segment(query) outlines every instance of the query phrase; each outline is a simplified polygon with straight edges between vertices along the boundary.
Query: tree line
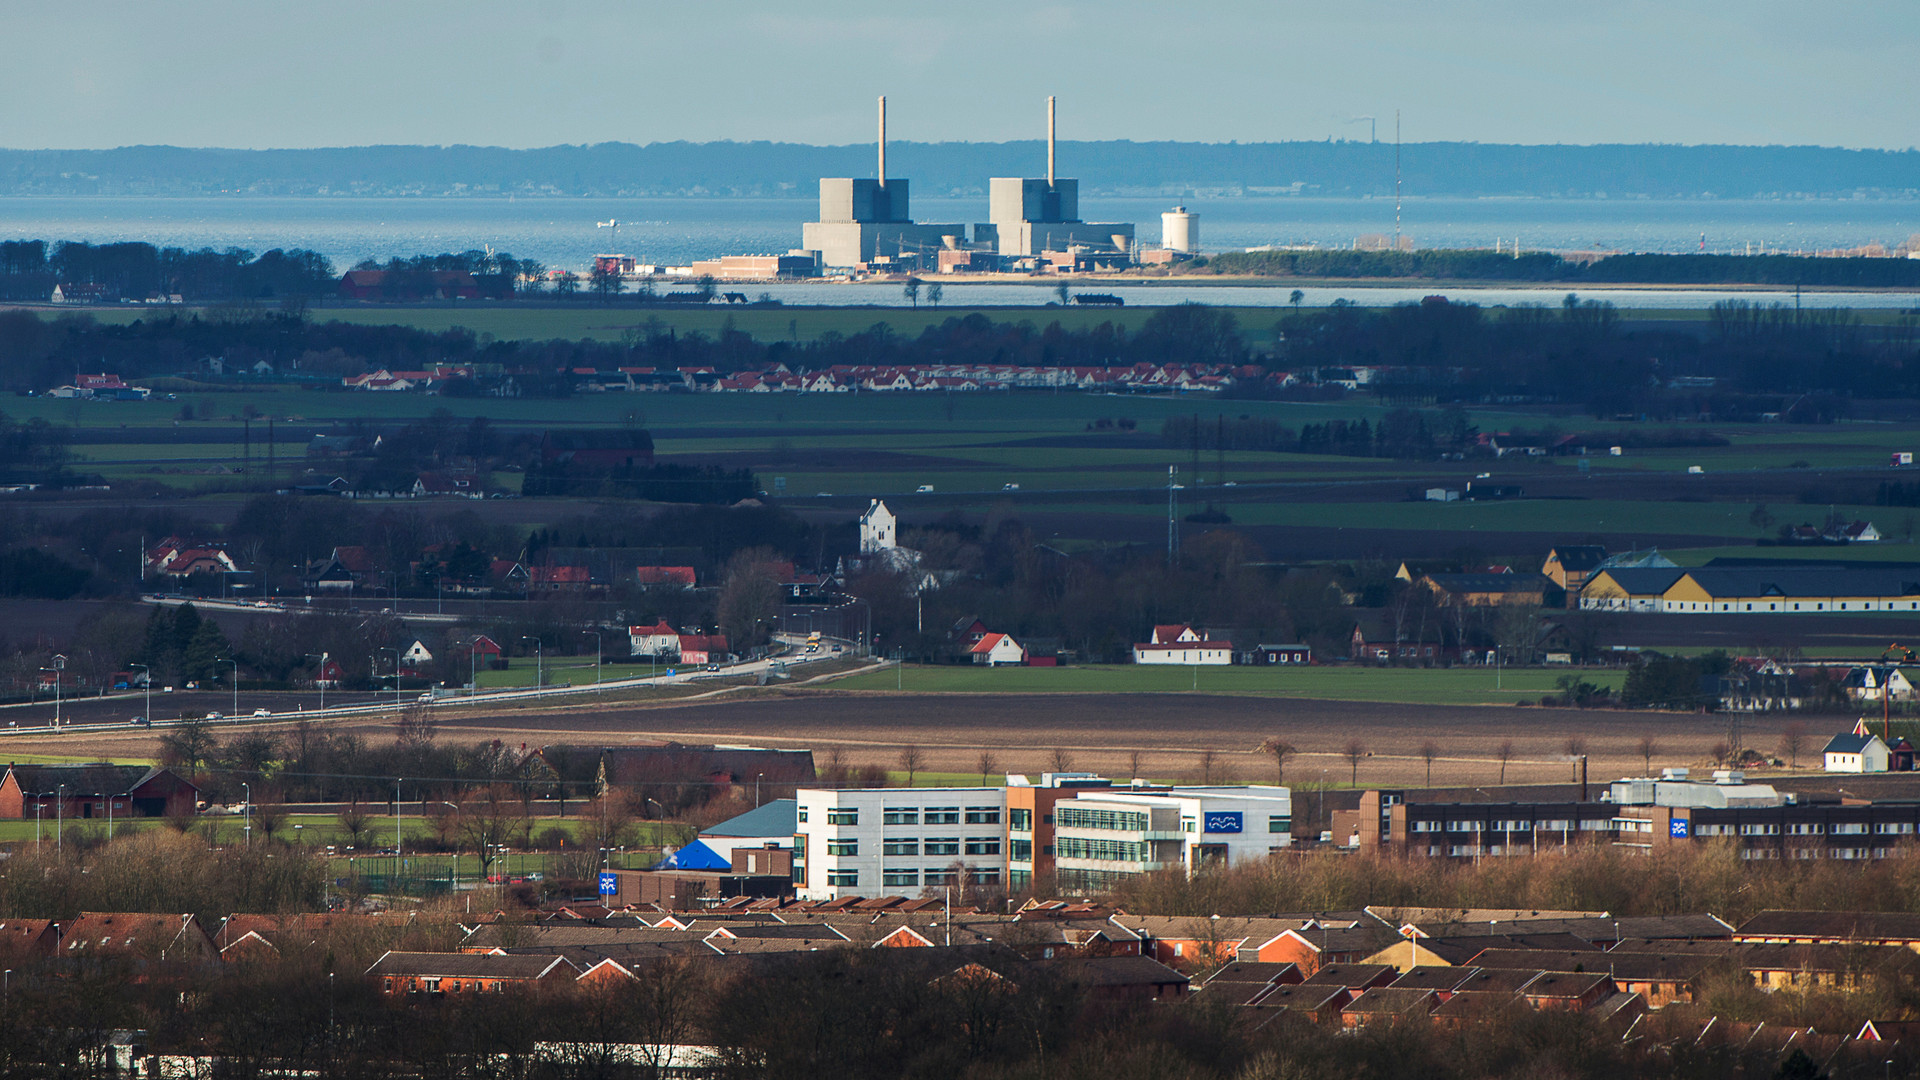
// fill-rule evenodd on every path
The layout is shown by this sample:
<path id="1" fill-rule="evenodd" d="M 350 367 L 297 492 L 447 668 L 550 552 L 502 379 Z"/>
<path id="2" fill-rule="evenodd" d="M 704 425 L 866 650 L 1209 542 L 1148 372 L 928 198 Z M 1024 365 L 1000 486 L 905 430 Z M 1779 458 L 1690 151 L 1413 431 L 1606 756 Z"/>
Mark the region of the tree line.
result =
<path id="1" fill-rule="evenodd" d="M 1688 285 L 1749 284 L 1835 288 L 1911 288 L 1920 284 L 1920 265 L 1899 258 L 1834 258 L 1785 255 L 1615 254 L 1592 260 L 1570 260 L 1551 252 L 1501 254 L 1486 250 L 1428 249 L 1409 251 L 1333 250 L 1224 252 L 1207 258 L 1193 273 L 1310 278 L 1365 278 L 1584 284 L 1655 284 Z"/>
<path id="2" fill-rule="evenodd" d="M 70 241 L 21 240 L 0 242 L 0 299 L 46 301 L 56 285 L 92 285 L 103 290 L 98 299 L 108 300 L 180 297 L 192 301 L 251 299 L 255 300 L 332 295 L 337 283 L 334 267 L 324 255 L 306 249 L 272 249 L 259 254 L 243 249 L 160 247 L 145 242 L 93 243 Z"/>

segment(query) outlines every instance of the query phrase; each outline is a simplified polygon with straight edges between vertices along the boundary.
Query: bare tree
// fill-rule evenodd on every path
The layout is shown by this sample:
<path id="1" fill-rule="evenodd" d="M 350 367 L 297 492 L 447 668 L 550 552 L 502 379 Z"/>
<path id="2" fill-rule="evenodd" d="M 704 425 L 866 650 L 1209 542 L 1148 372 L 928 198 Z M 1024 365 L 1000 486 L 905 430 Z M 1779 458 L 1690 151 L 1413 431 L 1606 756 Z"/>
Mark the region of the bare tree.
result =
<path id="1" fill-rule="evenodd" d="M 1660 752 L 1660 748 L 1652 735 L 1642 737 L 1638 744 L 1638 748 L 1643 756 L 1643 767 L 1646 774 L 1651 774 L 1651 758 Z"/>
<path id="2" fill-rule="evenodd" d="M 1297 749 L 1293 744 L 1271 736 L 1260 745 L 1260 750 L 1273 756 L 1276 768 L 1276 785 L 1284 785 L 1284 767 L 1287 759 L 1297 753 Z"/>
<path id="3" fill-rule="evenodd" d="M 981 786 L 988 786 L 990 776 L 999 772 L 999 764 L 995 755 L 989 750 L 982 750 L 977 760 L 977 764 L 981 777 Z"/>
<path id="4" fill-rule="evenodd" d="M 1357 769 L 1359 761 L 1368 754 L 1365 746 L 1357 737 L 1349 740 L 1343 749 L 1343 754 L 1350 763 L 1350 785 L 1357 785 Z"/>
<path id="5" fill-rule="evenodd" d="M 1419 752 L 1425 764 L 1425 782 L 1427 787 L 1432 787 L 1432 770 L 1434 762 L 1441 756 L 1441 749 L 1436 741 L 1429 739 L 1422 743 Z"/>
<path id="6" fill-rule="evenodd" d="M 1134 749 L 1129 754 L 1129 778 L 1139 778 L 1142 773 L 1142 766 L 1144 755 L 1140 749 Z"/>
<path id="7" fill-rule="evenodd" d="M 1563 743 L 1563 749 L 1571 762 L 1573 770 L 1572 779 L 1578 781 L 1581 761 L 1587 756 L 1588 746 L 1584 737 L 1577 735 L 1567 736 Z"/>
<path id="8" fill-rule="evenodd" d="M 901 770 L 907 773 L 907 787 L 915 787 L 915 775 L 926 767 L 926 758 L 917 746 L 910 746 L 903 749 L 899 758 L 899 763 Z"/>
<path id="9" fill-rule="evenodd" d="M 1056 747 L 1052 753 L 1053 772 L 1064 773 L 1072 771 L 1072 759 L 1069 751 L 1061 747 Z"/>
<path id="10" fill-rule="evenodd" d="M 479 857 L 482 879 L 488 876 L 501 846 L 522 829 L 527 817 L 525 806 L 510 785 L 494 784 L 473 792 L 469 792 L 461 801 L 454 817 L 454 828 L 461 842 L 474 848 Z"/>
<path id="11" fill-rule="evenodd" d="M 1211 785 L 1213 781 L 1213 775 L 1217 760 L 1217 753 L 1212 749 L 1206 749 L 1200 757 L 1200 769 L 1203 784 Z"/>
<path id="12" fill-rule="evenodd" d="M 268 800 L 263 800 L 252 803 L 252 824 L 259 830 L 265 841 L 271 842 L 286 822 L 286 812 L 284 804 Z"/>
<path id="13" fill-rule="evenodd" d="M 355 801 L 337 815 L 337 825 L 341 832 L 345 833 L 352 847 L 358 848 L 371 830 L 371 818 Z"/>
<path id="14" fill-rule="evenodd" d="M 1509 739 L 1501 742 L 1495 749 L 1495 755 L 1500 764 L 1499 785 L 1505 785 L 1505 775 L 1508 765 L 1513 759 L 1516 753 L 1515 743 Z"/>
<path id="15" fill-rule="evenodd" d="M 1780 753 L 1789 759 L 1790 767 L 1797 769 L 1798 755 L 1804 747 L 1806 738 L 1806 730 L 1804 725 L 1797 720 L 1786 725 L 1780 738 L 1779 747 Z"/>

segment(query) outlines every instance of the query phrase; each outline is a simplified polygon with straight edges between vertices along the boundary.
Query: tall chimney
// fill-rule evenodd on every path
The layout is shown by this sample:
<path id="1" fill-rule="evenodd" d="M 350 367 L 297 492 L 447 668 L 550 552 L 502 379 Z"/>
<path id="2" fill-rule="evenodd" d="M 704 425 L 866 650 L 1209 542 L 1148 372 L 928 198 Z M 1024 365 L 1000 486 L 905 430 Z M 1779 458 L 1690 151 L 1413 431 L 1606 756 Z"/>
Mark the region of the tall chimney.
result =
<path id="1" fill-rule="evenodd" d="M 1055 184 L 1055 96 L 1049 95 L 1047 102 L 1047 181 L 1050 188 Z"/>
<path id="2" fill-rule="evenodd" d="M 884 188 L 886 181 L 886 99 L 884 95 L 878 98 L 878 183 Z"/>

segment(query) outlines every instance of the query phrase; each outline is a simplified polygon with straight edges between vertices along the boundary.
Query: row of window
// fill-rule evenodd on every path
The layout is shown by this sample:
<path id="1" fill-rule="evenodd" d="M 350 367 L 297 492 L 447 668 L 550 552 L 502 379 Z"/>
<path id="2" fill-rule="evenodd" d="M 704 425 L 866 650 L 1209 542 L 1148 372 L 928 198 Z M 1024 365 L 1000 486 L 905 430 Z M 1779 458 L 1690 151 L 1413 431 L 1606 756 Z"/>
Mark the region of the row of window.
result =
<path id="1" fill-rule="evenodd" d="M 977 884 L 999 884 L 1000 872 L 996 869 L 969 869 L 964 873 L 950 868 L 921 870 L 884 870 L 881 876 L 881 886 L 889 888 L 903 888 L 956 886 L 966 882 Z M 860 888 L 860 873 L 856 870 L 835 870 L 826 872 L 826 883 L 828 887 Z"/>
<path id="2" fill-rule="evenodd" d="M 968 838 L 953 837 L 917 839 L 885 839 L 882 844 L 882 855 L 898 857 L 926 856 L 971 855 L 999 855 L 1001 851 L 1001 839 L 997 836 Z M 826 843 L 826 855 L 841 857 L 854 857 L 859 855 L 859 841 L 855 839 L 829 839 Z"/>
<path id="3" fill-rule="evenodd" d="M 1058 807 L 1056 811 L 1056 826 L 1061 829 L 1076 828 L 1112 831 L 1145 832 L 1149 826 L 1149 814 L 1143 811 L 1126 811 L 1105 809 Z"/>
<path id="4" fill-rule="evenodd" d="M 1128 841 L 1063 836 L 1058 839 L 1056 846 L 1058 857 L 1141 863 L 1149 861 L 1150 844 Z"/>
<path id="5" fill-rule="evenodd" d="M 1589 831 L 1604 831 L 1610 827 L 1610 822 L 1604 819 L 1586 819 L 1577 821 L 1565 819 L 1546 819 L 1535 821 L 1520 819 L 1503 819 L 1490 821 L 1468 820 L 1417 820 L 1410 823 L 1410 832 L 1417 833 L 1457 832 L 1474 833 L 1550 831 L 1554 832 Z"/>
<path id="6" fill-rule="evenodd" d="M 887 808 L 882 811 L 884 825 L 951 824 L 1000 824 L 1002 811 L 996 806 L 973 806 L 967 807 L 950 806 L 919 808 Z M 829 808 L 826 812 L 826 824 L 839 826 L 857 826 L 859 822 L 859 808 Z M 798 820 L 803 823 L 809 820 L 809 811 L 803 807 L 798 810 Z"/>

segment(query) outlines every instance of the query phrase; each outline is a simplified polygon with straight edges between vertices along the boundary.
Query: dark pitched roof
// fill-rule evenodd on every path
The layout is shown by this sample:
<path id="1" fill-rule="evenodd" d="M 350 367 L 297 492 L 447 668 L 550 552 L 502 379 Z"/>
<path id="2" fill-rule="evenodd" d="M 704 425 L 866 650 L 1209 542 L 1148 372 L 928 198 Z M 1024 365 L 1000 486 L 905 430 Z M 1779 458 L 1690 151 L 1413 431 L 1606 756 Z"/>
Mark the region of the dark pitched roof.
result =
<path id="1" fill-rule="evenodd" d="M 1306 983 L 1340 985 L 1355 989 L 1375 985 L 1383 985 L 1390 980 L 1395 970 L 1391 965 L 1379 964 L 1330 964 L 1322 967 L 1306 979 Z"/>
<path id="2" fill-rule="evenodd" d="M 1432 1011 L 1438 1001 L 1433 991 L 1415 988 L 1390 988 L 1380 987 L 1366 990 L 1343 1008 L 1344 1013 L 1386 1015 L 1418 1014 Z"/>
<path id="3" fill-rule="evenodd" d="M 1415 966 L 1388 985 L 1395 988 L 1414 988 L 1438 991 L 1451 991 L 1477 974 L 1480 969 L 1472 967 Z"/>
<path id="4" fill-rule="evenodd" d="M 1873 742 L 1877 740 L 1878 736 L 1867 734 L 1842 733 L 1833 737 L 1824 749 L 1822 753 L 1862 753 Z"/>
<path id="5" fill-rule="evenodd" d="M 1277 985 L 1253 1002 L 1254 1007 L 1310 1012 L 1318 1011 L 1327 1007 L 1330 1003 L 1339 1004 L 1348 994 L 1347 988 L 1333 984 Z"/>
<path id="6" fill-rule="evenodd" d="M 1786 597 L 1907 596 L 1920 594 L 1920 572 L 1907 569 L 1772 566 L 1759 568 L 1705 567 L 1687 571 L 1687 575 L 1711 596 L 1719 597 L 1776 595 Z"/>
<path id="7" fill-rule="evenodd" d="M 1740 925 L 1736 933 L 1741 938 L 1761 936 L 1830 938 L 1838 940 L 1880 940 L 1903 939 L 1920 941 L 1920 914 L 1905 912 L 1834 912 L 1791 910 L 1771 910 L 1761 912 Z"/>
<path id="8" fill-rule="evenodd" d="M 517 955 L 388 951 L 368 969 L 367 974 L 373 976 L 408 976 L 507 979 L 535 979 L 547 974 L 557 967 L 574 968 L 565 958 L 555 955 Z"/>
<path id="9" fill-rule="evenodd" d="M 111 795 L 124 795 L 163 773 L 192 788 L 192 784 L 165 769 L 156 767 L 93 763 L 65 765 L 10 765 L 9 769 L 25 795 L 55 795 L 62 785 L 69 798 Z"/>
<path id="10" fill-rule="evenodd" d="M 1605 547 L 1594 545 L 1577 545 L 1573 546 L 1556 546 L 1549 554 L 1557 557 L 1562 568 L 1573 571 L 1585 571 L 1593 569 L 1606 559 L 1608 554 Z"/>
<path id="11" fill-rule="evenodd" d="M 1061 973 L 1069 980 L 1084 986 L 1117 986 L 1189 984 L 1188 976 L 1150 957 L 1142 956 L 1112 956 L 1059 960 L 1054 962 Z"/>

